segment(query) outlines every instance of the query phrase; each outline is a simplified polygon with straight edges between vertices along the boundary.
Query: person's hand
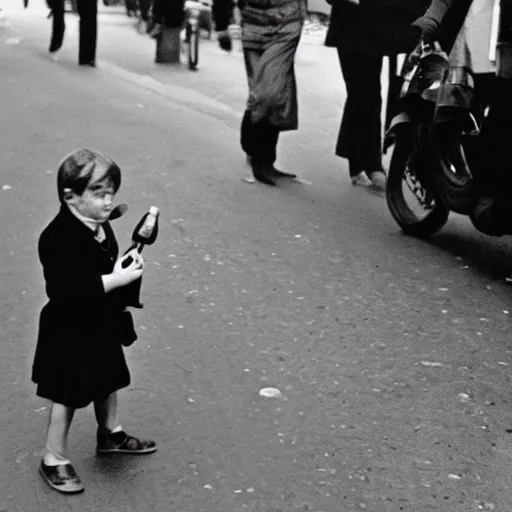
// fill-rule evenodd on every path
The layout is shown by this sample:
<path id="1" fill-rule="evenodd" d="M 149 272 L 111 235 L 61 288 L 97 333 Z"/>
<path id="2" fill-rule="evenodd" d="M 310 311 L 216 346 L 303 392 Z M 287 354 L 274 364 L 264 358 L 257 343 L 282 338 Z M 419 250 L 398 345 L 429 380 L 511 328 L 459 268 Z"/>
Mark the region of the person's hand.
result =
<path id="1" fill-rule="evenodd" d="M 218 32 L 217 37 L 220 48 L 225 51 L 230 52 L 232 51 L 232 40 L 230 35 L 228 31 L 226 30 L 227 31 L 222 31 Z"/>
<path id="2" fill-rule="evenodd" d="M 115 276 L 119 286 L 124 286 L 141 277 L 143 272 L 145 263 L 143 257 L 135 248 L 117 260 L 114 266 L 113 273 Z M 126 261 L 130 261 L 127 266 L 123 267 L 123 265 L 126 265 Z"/>
<path id="3" fill-rule="evenodd" d="M 436 20 L 426 16 L 422 16 L 415 21 L 412 25 L 417 31 L 418 38 L 420 38 L 427 42 L 434 41 L 439 39 L 440 33 L 440 27 Z"/>

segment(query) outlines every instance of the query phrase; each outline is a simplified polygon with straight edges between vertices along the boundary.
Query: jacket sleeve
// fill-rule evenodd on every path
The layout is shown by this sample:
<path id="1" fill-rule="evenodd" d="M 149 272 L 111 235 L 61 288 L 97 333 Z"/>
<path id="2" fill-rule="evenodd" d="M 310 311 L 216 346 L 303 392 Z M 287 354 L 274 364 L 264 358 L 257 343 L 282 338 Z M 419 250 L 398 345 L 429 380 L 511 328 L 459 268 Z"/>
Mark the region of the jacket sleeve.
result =
<path id="1" fill-rule="evenodd" d="M 215 27 L 217 31 L 225 31 L 228 27 L 231 22 L 233 14 L 234 4 L 233 0 L 213 0 L 212 11 Z"/>
<path id="2" fill-rule="evenodd" d="M 413 26 L 419 29 L 424 33 L 431 33 L 439 30 L 444 17 L 453 4 L 457 3 L 458 0 L 433 0 L 424 15 L 416 20 L 413 24 Z"/>
<path id="3" fill-rule="evenodd" d="M 103 300 L 105 292 L 100 272 L 91 265 L 83 256 L 79 245 L 71 243 L 63 237 L 55 236 L 44 232 L 39 241 L 39 257 L 43 267 L 43 271 L 46 284 L 46 291 L 50 300 L 54 300 L 59 302 L 66 301 L 72 302 L 78 307 L 82 304 L 90 304 Z"/>

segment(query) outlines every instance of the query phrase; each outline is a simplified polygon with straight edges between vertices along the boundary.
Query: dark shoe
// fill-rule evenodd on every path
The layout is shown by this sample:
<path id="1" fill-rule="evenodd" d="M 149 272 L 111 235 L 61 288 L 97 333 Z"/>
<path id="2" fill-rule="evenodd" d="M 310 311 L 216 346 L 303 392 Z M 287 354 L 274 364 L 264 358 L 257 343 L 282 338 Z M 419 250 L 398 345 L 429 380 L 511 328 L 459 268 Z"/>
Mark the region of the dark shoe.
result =
<path id="1" fill-rule="evenodd" d="M 54 489 L 62 493 L 71 494 L 80 493 L 84 491 L 84 487 L 80 479 L 76 473 L 73 467 L 70 463 L 53 466 L 47 466 L 42 460 L 39 469 L 42 476 L 49 485 Z"/>
<path id="2" fill-rule="evenodd" d="M 289 173 L 279 170 L 272 166 L 271 173 L 272 176 L 276 178 L 287 178 L 291 179 L 298 178 L 296 174 Z"/>
<path id="3" fill-rule="evenodd" d="M 157 450 L 155 442 L 150 440 L 141 440 L 135 437 L 129 435 L 123 431 L 111 433 L 110 432 L 104 433 L 98 432 L 97 439 L 97 454 L 105 454 L 112 453 L 138 455 L 150 454 Z"/>
<path id="4" fill-rule="evenodd" d="M 92 60 L 91 61 L 87 61 L 79 62 L 79 65 L 82 66 L 96 67 L 96 62 Z"/>
<path id="5" fill-rule="evenodd" d="M 54 43 L 52 42 L 49 48 L 49 53 L 53 54 L 60 50 L 61 46 L 62 48 L 62 43 Z"/>
<path id="6" fill-rule="evenodd" d="M 255 164 L 251 163 L 252 170 L 254 178 L 258 181 L 265 184 L 272 186 L 276 185 L 275 181 L 271 178 L 271 167 L 264 165 Z"/>

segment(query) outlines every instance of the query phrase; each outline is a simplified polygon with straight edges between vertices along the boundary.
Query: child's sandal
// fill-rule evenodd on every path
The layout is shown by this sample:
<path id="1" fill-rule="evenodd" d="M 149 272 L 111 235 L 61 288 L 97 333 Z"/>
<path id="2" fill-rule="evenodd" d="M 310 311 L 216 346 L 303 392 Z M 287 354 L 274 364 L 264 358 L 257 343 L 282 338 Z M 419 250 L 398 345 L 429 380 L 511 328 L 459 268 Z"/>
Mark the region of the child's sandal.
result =
<path id="1" fill-rule="evenodd" d="M 49 486 L 62 493 L 69 494 L 74 494 L 84 492 L 84 487 L 79 477 L 73 467 L 70 463 L 62 464 L 54 466 L 48 466 L 42 460 L 39 469 L 40 473 Z"/>
<path id="2" fill-rule="evenodd" d="M 111 433 L 98 438 L 97 451 L 98 454 L 104 454 L 113 453 L 126 454 L 141 455 L 153 453 L 157 450 L 155 442 L 150 440 L 141 440 L 122 431 L 120 432 Z"/>

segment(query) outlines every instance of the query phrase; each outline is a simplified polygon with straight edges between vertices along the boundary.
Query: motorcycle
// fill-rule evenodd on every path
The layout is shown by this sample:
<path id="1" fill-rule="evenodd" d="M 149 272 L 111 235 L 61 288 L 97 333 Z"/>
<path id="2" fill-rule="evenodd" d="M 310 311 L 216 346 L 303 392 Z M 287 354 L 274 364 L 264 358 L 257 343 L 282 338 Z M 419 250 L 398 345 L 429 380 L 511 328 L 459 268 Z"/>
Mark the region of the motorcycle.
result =
<path id="1" fill-rule="evenodd" d="M 450 66 L 449 59 L 438 41 L 421 41 L 405 61 L 399 76 L 398 112 L 389 123 L 384 142 L 384 152 L 393 146 L 386 193 L 387 205 L 393 217 L 405 233 L 417 237 L 428 237 L 443 227 L 451 211 L 468 216 L 477 230 L 492 237 L 512 233 L 512 202 L 509 197 L 512 186 L 510 174 L 500 175 L 490 188 L 482 156 L 489 157 L 482 148 L 480 135 L 484 121 L 489 119 L 489 103 L 481 99 L 482 88 L 476 95 L 475 78 L 467 68 Z M 497 77 L 493 84 L 500 84 L 502 97 L 508 100 L 495 104 L 504 105 L 505 116 L 510 109 L 511 85 L 501 86 L 512 78 L 512 5 L 505 4 L 500 0 L 496 0 L 491 33 L 489 59 L 496 64 Z M 508 161 L 508 156 L 503 154 L 504 145 L 497 154 L 500 162 Z M 510 133 L 510 128 L 505 128 L 504 134 Z"/>
<path id="2" fill-rule="evenodd" d="M 482 222 L 482 187 L 471 149 L 480 133 L 487 112 L 475 99 L 474 77 L 466 67 L 455 68 L 450 66 L 448 57 L 437 41 L 427 43 L 422 41 L 405 61 L 400 78 L 399 112 L 392 120 L 385 136 L 384 152 L 393 146 L 386 193 L 387 204 L 392 216 L 406 234 L 421 238 L 430 236 L 443 227 L 452 212 L 468 216 L 479 231 L 489 235 L 500 236 L 504 234 L 502 227 L 494 226 L 488 219 Z"/>

